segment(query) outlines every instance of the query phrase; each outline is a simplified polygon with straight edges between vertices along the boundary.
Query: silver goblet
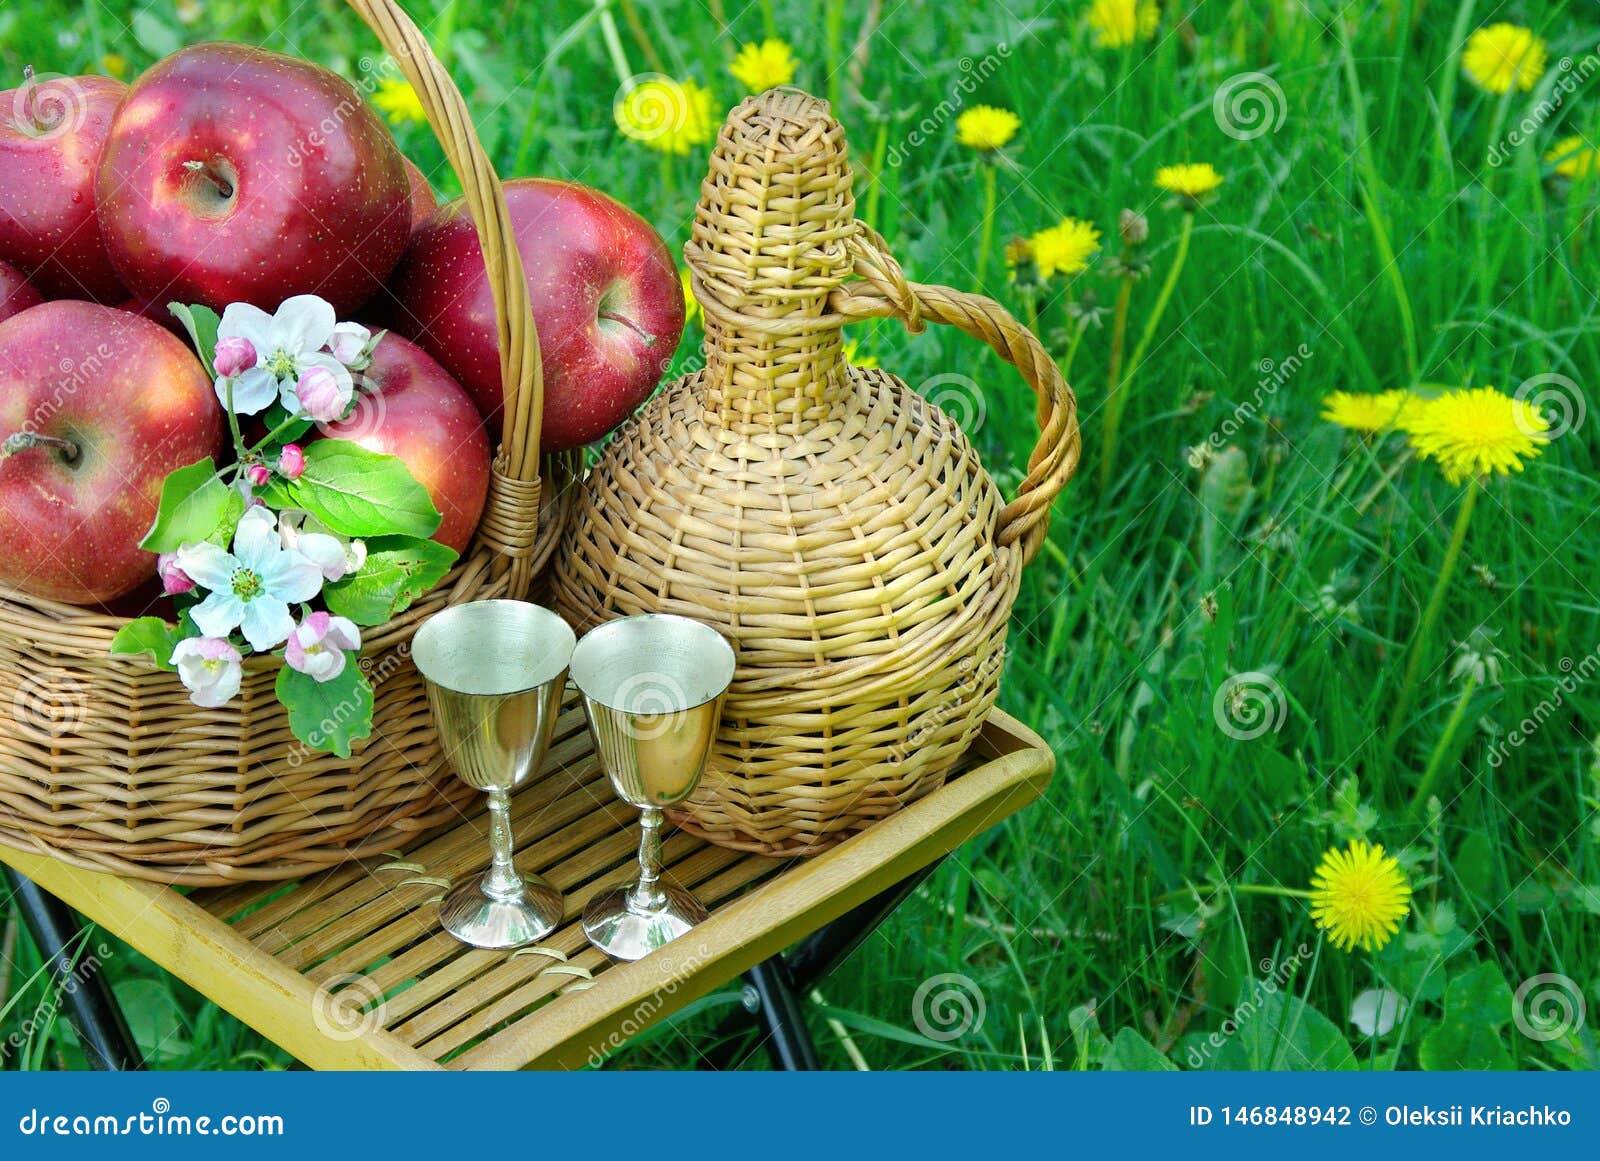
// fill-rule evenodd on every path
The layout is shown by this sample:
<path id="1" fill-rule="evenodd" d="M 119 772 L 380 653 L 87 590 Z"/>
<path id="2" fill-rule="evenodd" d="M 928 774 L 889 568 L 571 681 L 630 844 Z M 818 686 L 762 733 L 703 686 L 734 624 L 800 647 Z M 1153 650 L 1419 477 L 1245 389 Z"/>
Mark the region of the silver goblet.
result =
<path id="1" fill-rule="evenodd" d="M 532 779 L 542 765 L 560 708 L 575 637 L 563 618 L 540 606 L 514 600 L 485 600 L 454 606 L 429 618 L 413 637 L 412 658 L 425 680 L 440 742 L 458 778 L 488 794 L 492 859 L 488 871 L 453 888 L 440 905 L 441 925 L 458 940 L 479 948 L 510 948 L 534 942 L 556 929 L 564 915 L 561 895 L 540 877 L 519 873 L 513 863 L 514 845 L 510 822 L 510 792 Z"/>
<path id="2" fill-rule="evenodd" d="M 581 692 L 599 760 L 619 797 L 642 810 L 638 881 L 593 899 L 585 909 L 583 927 L 591 943 L 614 959 L 637 960 L 679 936 L 706 918 L 706 911 L 690 893 L 660 880 L 662 808 L 682 802 L 696 787 L 715 738 L 726 692 L 735 670 L 734 650 L 718 632 L 697 621 L 671 615 L 640 615 L 613 620 L 591 631 L 577 644 L 571 662 L 572 679 Z"/>

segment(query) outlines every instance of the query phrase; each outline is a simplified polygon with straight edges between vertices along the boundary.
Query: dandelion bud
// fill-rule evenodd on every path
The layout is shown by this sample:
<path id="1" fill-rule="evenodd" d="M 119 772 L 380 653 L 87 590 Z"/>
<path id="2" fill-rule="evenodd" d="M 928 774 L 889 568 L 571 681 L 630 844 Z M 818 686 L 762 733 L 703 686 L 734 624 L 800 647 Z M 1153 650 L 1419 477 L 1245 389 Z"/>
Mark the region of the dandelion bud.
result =
<path id="1" fill-rule="evenodd" d="M 253 486 L 258 487 L 266 485 L 272 479 L 272 471 L 263 464 L 256 463 L 248 466 L 246 470 L 246 477 Z"/>
<path id="2" fill-rule="evenodd" d="M 250 340 L 242 337 L 226 337 L 218 340 L 214 355 L 214 365 L 217 375 L 222 378 L 233 378 L 255 367 L 258 362 L 258 353 Z"/>
<path id="3" fill-rule="evenodd" d="M 1147 217 L 1133 210 L 1125 208 L 1121 212 L 1119 219 L 1119 231 L 1124 244 L 1131 247 L 1142 245 L 1149 239 L 1149 225 Z"/>
<path id="4" fill-rule="evenodd" d="M 280 453 L 278 464 L 278 472 L 288 480 L 298 480 L 305 470 L 305 458 L 303 450 L 299 445 L 292 443 L 284 446 Z"/>
<path id="5" fill-rule="evenodd" d="M 175 553 L 164 553 L 159 556 L 157 564 L 157 572 L 162 584 L 163 590 L 167 595 L 178 595 L 192 591 L 195 587 L 195 581 L 178 565 Z"/>

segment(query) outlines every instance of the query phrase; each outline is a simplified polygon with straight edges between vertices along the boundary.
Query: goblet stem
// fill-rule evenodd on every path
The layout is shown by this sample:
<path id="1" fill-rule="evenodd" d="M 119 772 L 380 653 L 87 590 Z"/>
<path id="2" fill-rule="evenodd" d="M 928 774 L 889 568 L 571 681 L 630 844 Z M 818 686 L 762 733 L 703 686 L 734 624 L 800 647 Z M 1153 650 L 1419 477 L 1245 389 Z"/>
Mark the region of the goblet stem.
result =
<path id="1" fill-rule="evenodd" d="M 638 857 L 640 872 L 639 879 L 630 892 L 628 899 L 629 909 L 637 913 L 659 912 L 665 904 L 665 895 L 658 885 L 661 867 L 662 847 L 660 831 L 664 814 L 659 807 L 643 807 L 641 814 L 642 833 Z"/>
<path id="2" fill-rule="evenodd" d="M 524 889 L 523 880 L 513 864 L 514 842 L 511 827 L 509 793 L 504 789 L 489 789 L 489 803 L 492 861 L 490 869 L 483 881 L 484 893 L 499 902 L 512 901 L 522 896 Z"/>

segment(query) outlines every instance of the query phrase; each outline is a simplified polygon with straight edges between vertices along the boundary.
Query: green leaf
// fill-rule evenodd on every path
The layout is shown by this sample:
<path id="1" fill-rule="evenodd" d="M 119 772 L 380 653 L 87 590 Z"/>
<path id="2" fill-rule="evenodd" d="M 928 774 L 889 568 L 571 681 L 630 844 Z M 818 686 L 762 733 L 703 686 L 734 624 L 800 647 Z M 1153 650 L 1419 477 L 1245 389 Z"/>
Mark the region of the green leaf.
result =
<path id="1" fill-rule="evenodd" d="M 220 318 L 214 311 L 203 305 L 189 305 L 175 302 L 168 304 L 168 309 L 184 325 L 208 375 L 214 375 L 214 357 Z"/>
<path id="2" fill-rule="evenodd" d="M 173 552 L 184 544 L 220 538 L 225 544 L 244 509 L 243 497 L 217 477 L 214 462 L 208 458 L 170 473 L 164 481 L 156 519 L 139 546 L 145 550 L 157 553 Z"/>
<path id="3" fill-rule="evenodd" d="M 358 663 L 358 653 L 349 650 L 346 666 L 339 676 L 323 683 L 286 665 L 281 669 L 275 687 L 278 700 L 286 707 L 292 732 L 304 744 L 318 751 L 334 753 L 343 758 L 350 757 L 352 741 L 370 736 L 372 729 L 373 691 Z"/>
<path id="4" fill-rule="evenodd" d="M 1124 1027 L 1116 1035 L 1109 1050 L 1102 1059 L 1102 1071 L 1177 1071 L 1177 1067 L 1153 1045 L 1131 1027 Z"/>
<path id="5" fill-rule="evenodd" d="M 281 403 L 274 403 L 262 414 L 263 426 L 270 432 L 277 432 L 274 444 L 282 444 L 296 441 L 314 428 L 315 424 L 312 420 L 303 417 L 290 423 L 291 415 Z"/>
<path id="6" fill-rule="evenodd" d="M 1510 1019 L 1513 1002 L 1512 992 L 1498 966 L 1491 961 L 1484 961 L 1451 978 L 1445 991 L 1443 1016 L 1439 1024 L 1424 1036 L 1419 1046 L 1418 1059 L 1423 1069 L 1434 1071 L 1457 1070 L 1503 1070 L 1512 1067 L 1512 1058 L 1498 1032 Z"/>
<path id="7" fill-rule="evenodd" d="M 333 531 L 348 537 L 373 537 L 397 535 L 427 538 L 437 529 L 441 518 L 424 488 L 397 457 L 377 454 L 346 440 L 326 439 L 313 442 L 305 451 L 306 469 L 297 481 L 275 478 L 261 490 L 262 499 L 273 508 L 298 508 L 308 512 Z"/>
<path id="8" fill-rule="evenodd" d="M 455 551 L 434 541 L 404 536 L 374 538 L 367 542 L 368 557 L 360 572 L 324 587 L 323 594 L 328 610 L 362 625 L 378 625 L 389 621 L 434 587 L 448 572 L 458 557 Z"/>
<path id="9" fill-rule="evenodd" d="M 129 622 L 116 634 L 109 649 L 112 655 L 150 655 L 159 669 L 170 672 L 176 670 L 169 660 L 177 644 L 190 635 L 189 627 L 169 624 L 159 617 L 147 616 Z"/>
<path id="10" fill-rule="evenodd" d="M 1258 982 L 1229 1014 L 1236 1030 L 1221 1049 L 1205 1063 L 1208 1068 L 1226 1070 L 1268 1070 L 1309 1071 L 1346 1070 L 1356 1067 L 1356 1058 L 1343 1034 L 1331 1020 L 1298 998 L 1285 996 L 1279 989 Z"/>

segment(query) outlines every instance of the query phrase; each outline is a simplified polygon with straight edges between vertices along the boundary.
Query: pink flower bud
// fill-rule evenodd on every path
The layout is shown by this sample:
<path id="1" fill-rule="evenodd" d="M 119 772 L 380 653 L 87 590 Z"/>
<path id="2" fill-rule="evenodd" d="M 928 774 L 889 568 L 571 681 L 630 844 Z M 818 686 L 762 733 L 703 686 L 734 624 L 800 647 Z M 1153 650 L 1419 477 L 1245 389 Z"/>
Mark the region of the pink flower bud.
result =
<path id="1" fill-rule="evenodd" d="M 214 364 L 217 375 L 223 378 L 232 378 L 256 366 L 258 361 L 258 354 L 252 343 L 248 339 L 240 337 L 221 338 L 217 343 L 214 358 Z"/>
<path id="2" fill-rule="evenodd" d="M 272 479 L 272 471 L 263 464 L 257 463 L 249 465 L 246 471 L 246 475 L 251 484 L 258 487 L 266 485 Z"/>
<path id="3" fill-rule="evenodd" d="M 157 573 L 161 580 L 164 592 L 168 595 L 178 595 L 192 591 L 197 583 L 176 563 L 176 553 L 165 553 L 158 556 Z"/>
<path id="4" fill-rule="evenodd" d="M 367 328 L 355 323 L 345 322 L 336 325 L 328 342 L 327 349 L 339 362 L 352 367 L 360 361 L 367 345 L 371 340 L 371 333 Z"/>
<path id="5" fill-rule="evenodd" d="M 336 376 L 327 368 L 313 365 L 301 374 L 296 386 L 296 395 L 305 414 L 314 421 L 323 423 L 336 421 L 342 417 L 350 398 L 350 391 L 343 387 Z"/>
<path id="6" fill-rule="evenodd" d="M 305 458 L 303 450 L 299 445 L 291 443 L 284 446 L 281 450 L 278 462 L 278 472 L 288 480 L 298 480 L 305 470 Z"/>

